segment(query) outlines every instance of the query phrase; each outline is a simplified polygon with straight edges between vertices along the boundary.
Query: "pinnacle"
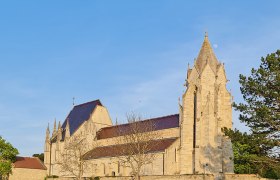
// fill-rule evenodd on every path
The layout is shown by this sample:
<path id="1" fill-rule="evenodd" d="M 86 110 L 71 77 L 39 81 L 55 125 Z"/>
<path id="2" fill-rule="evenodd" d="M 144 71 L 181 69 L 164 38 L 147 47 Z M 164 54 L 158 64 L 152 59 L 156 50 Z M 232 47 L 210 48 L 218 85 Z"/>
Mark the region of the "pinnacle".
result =
<path id="1" fill-rule="evenodd" d="M 58 126 L 58 130 L 61 129 L 61 124 L 59 120 Z"/>
<path id="2" fill-rule="evenodd" d="M 54 132 L 56 129 L 56 119 L 55 117 L 54 124 Z"/>
<path id="3" fill-rule="evenodd" d="M 46 130 L 46 141 L 49 140 L 50 132 L 49 127 L 49 123 Z"/>
<path id="4" fill-rule="evenodd" d="M 49 124 L 49 122 L 46 130 L 46 134 L 49 134 L 50 133 Z"/>

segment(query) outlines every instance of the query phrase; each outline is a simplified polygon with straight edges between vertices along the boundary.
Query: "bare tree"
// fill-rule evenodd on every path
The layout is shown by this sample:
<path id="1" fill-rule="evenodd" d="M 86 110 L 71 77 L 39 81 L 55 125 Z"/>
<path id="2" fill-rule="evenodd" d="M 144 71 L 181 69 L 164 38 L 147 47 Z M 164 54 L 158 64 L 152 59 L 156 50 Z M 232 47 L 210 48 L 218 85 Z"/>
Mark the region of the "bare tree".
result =
<path id="1" fill-rule="evenodd" d="M 148 120 L 142 121 L 141 117 L 133 113 L 126 116 L 127 117 L 128 124 L 122 125 L 117 126 L 117 131 L 119 138 L 116 138 L 116 144 L 120 144 L 117 146 L 115 146 L 120 155 L 118 157 L 120 164 L 124 167 L 128 167 L 132 169 L 132 174 L 135 178 L 140 179 L 140 174 L 143 167 L 145 165 L 152 163 L 157 154 L 153 153 L 157 146 L 159 146 L 160 141 L 155 139 L 159 138 L 159 134 L 156 130 L 156 124 L 152 120 Z"/>
<path id="2" fill-rule="evenodd" d="M 59 159 L 58 163 L 60 167 L 60 171 L 63 176 L 70 176 L 75 178 L 76 179 L 81 180 L 83 175 L 83 174 L 87 173 L 87 170 L 89 170 L 91 166 L 90 162 L 86 161 L 83 157 L 84 155 L 88 150 L 89 149 L 86 138 L 81 134 L 72 137 L 67 141 L 65 142 L 64 149 L 61 153 Z"/>

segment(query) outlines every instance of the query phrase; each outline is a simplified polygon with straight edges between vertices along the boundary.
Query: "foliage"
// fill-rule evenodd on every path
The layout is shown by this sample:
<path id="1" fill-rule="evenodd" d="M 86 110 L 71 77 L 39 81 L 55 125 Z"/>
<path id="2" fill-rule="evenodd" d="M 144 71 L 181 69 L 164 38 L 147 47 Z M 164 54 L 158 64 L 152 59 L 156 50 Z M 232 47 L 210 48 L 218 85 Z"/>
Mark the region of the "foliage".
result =
<path id="1" fill-rule="evenodd" d="M 0 135 L 0 178 L 5 179 L 6 177 L 7 179 L 10 173 L 11 175 L 12 171 L 12 163 L 15 162 L 16 158 L 17 153 L 18 155 L 18 150 L 12 146 L 9 142 L 6 142 Z"/>
<path id="2" fill-rule="evenodd" d="M 252 134 L 242 133 L 236 130 L 234 131 L 225 131 L 227 135 L 232 138 L 235 161 L 235 173 L 257 173 L 264 177 L 275 178 L 280 178 L 280 157 L 279 153 L 280 145 L 279 141 L 280 139 L 280 49 L 277 52 L 269 54 L 265 58 L 261 57 L 261 63 L 258 69 L 251 69 L 251 75 L 247 77 L 243 75 L 240 75 L 241 92 L 246 103 L 233 104 L 236 110 L 240 111 L 240 120 L 245 123 L 251 128 Z"/>
<path id="3" fill-rule="evenodd" d="M 261 64 L 259 68 L 251 70 L 251 75 L 247 77 L 243 75 L 240 75 L 241 92 L 246 103 L 234 104 L 235 109 L 241 112 L 240 119 L 241 121 L 246 123 L 252 130 L 253 134 L 257 134 L 264 135 L 279 142 L 280 136 L 280 49 L 277 52 L 267 55 L 266 58 L 261 57 Z"/>
<path id="4" fill-rule="evenodd" d="M 8 178 L 6 177 L 10 176 L 8 175 L 12 173 L 12 165 L 11 161 L 8 160 L 4 161 L 1 160 L 0 165 L 0 180 L 2 176 L 2 179 Z"/>
<path id="5" fill-rule="evenodd" d="M 280 178 L 280 160 L 275 157 L 270 157 L 266 149 L 272 148 L 274 142 L 269 140 L 262 139 L 258 135 L 243 133 L 237 130 L 233 130 L 224 128 L 225 135 L 230 137 L 233 145 L 234 157 L 234 172 L 238 174 L 258 174 L 263 177 L 270 178 Z M 266 146 L 262 145 L 266 143 Z"/>
<path id="6" fill-rule="evenodd" d="M 39 153 L 41 154 L 35 154 L 31 155 L 34 157 L 38 157 L 43 163 L 44 161 L 44 153 Z"/>

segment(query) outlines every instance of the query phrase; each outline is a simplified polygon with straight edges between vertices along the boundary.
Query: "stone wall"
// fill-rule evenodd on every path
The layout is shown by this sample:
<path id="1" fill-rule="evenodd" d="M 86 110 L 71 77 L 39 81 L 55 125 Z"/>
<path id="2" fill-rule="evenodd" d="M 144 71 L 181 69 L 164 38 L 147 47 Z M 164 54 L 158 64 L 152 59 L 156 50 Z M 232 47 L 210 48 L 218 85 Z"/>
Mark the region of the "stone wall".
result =
<path id="1" fill-rule="evenodd" d="M 14 168 L 12 171 L 12 175 L 10 175 L 9 180 L 44 180 L 47 174 L 47 172 L 46 170 L 36 169 L 17 168 Z"/>
<path id="2" fill-rule="evenodd" d="M 101 176 L 111 176 L 113 173 L 117 176 L 129 176 L 131 173 L 131 168 L 129 167 L 125 167 L 119 164 L 120 159 L 119 159 L 115 157 L 103 157 L 105 158 L 100 158 L 86 161 L 92 168 L 89 170 L 91 171 L 85 170 L 84 176 L 87 177 L 91 177 L 92 175 Z M 143 165 L 141 174 L 146 175 L 162 175 L 164 172 L 163 166 L 164 158 L 163 160 L 164 153 L 159 152 L 161 153 L 155 153 L 155 158 L 152 164 Z"/>
<path id="3" fill-rule="evenodd" d="M 210 180 L 214 180 L 214 176 L 212 175 L 170 175 L 166 175 L 164 176 L 141 176 L 141 180 L 173 180 L 206 180 L 204 179 Z M 101 177 L 100 180 L 130 180 L 133 178 L 129 177 Z"/>
<path id="4" fill-rule="evenodd" d="M 211 174 L 207 175 L 174 175 L 156 176 L 142 176 L 141 175 L 140 180 L 175 180 L 210 180 L 214 180 L 214 176 Z M 98 179 L 103 180 L 130 180 L 134 179 L 130 176 L 122 176 L 120 177 L 101 177 Z M 49 178 L 46 180 L 70 180 L 70 178 Z"/>
<path id="5" fill-rule="evenodd" d="M 214 180 L 218 178 L 216 177 L 215 179 L 214 175 L 210 174 L 206 174 L 206 175 L 201 174 L 199 175 L 173 175 L 155 176 L 141 176 L 141 180 L 182 180 Z M 230 180 L 270 180 L 270 179 L 258 177 L 260 176 L 253 174 L 226 174 L 222 177 L 221 177 L 217 179 Z M 128 177 L 100 177 L 100 180 L 130 180 L 133 178 L 126 176 Z"/>
<path id="6" fill-rule="evenodd" d="M 204 174 L 206 175 L 201 174 L 197 175 L 193 175 L 189 174 L 191 175 L 172 175 L 146 176 L 142 176 L 141 175 L 140 180 L 183 180 L 214 180 L 218 178 L 216 177 L 215 179 L 214 175 L 210 174 Z M 270 180 L 270 179 L 258 177 L 260 176 L 253 174 L 226 174 L 222 177 L 221 177 L 217 179 L 228 180 Z M 128 176 L 123 176 L 119 177 L 100 177 L 100 180 L 132 180 L 132 177 Z M 72 178 L 48 178 L 48 180 L 72 180 Z"/>

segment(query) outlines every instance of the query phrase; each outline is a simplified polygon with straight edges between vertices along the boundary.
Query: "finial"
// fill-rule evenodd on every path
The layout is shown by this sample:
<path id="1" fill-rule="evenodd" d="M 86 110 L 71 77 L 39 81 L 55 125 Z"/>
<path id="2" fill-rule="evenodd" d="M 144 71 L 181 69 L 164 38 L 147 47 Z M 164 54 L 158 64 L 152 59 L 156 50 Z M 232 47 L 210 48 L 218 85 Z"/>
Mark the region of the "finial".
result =
<path id="1" fill-rule="evenodd" d="M 72 103 L 73 107 L 75 104 L 75 97 L 73 97 L 72 100 L 73 100 Z"/>
<path id="2" fill-rule="evenodd" d="M 188 69 L 190 69 L 190 64 L 188 62 Z"/>
<path id="3" fill-rule="evenodd" d="M 208 36 L 208 32 L 206 30 L 205 32 L 205 38 L 209 37 Z"/>

